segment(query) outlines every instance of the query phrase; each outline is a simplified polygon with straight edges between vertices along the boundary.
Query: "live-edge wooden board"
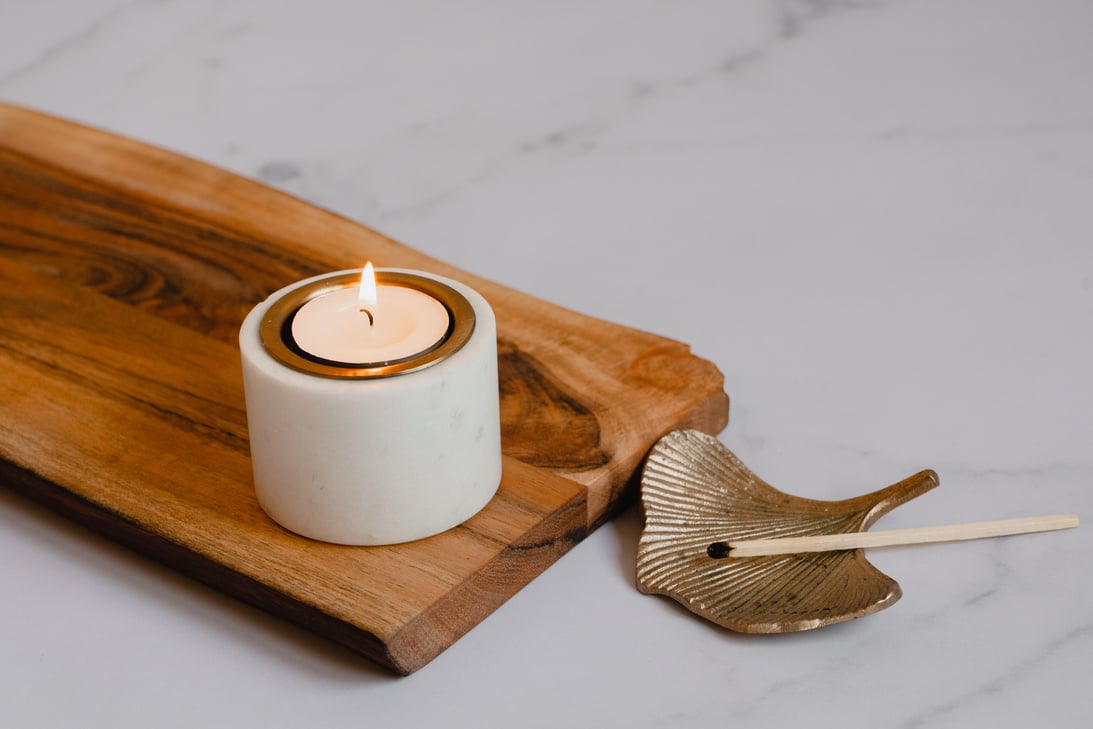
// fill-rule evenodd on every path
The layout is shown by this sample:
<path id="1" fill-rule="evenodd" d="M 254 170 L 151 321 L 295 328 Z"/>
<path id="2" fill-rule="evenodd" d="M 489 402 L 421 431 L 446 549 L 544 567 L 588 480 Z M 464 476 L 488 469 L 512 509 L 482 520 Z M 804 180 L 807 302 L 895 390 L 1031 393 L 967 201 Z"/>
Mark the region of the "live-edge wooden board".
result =
<path id="1" fill-rule="evenodd" d="M 682 426 L 717 432 L 726 425 L 728 402 L 719 371 L 678 342 L 579 315 L 452 268 L 344 218 L 214 167 L 104 132 L 12 106 L 0 105 L 0 475 L 0 482 L 218 589 L 317 632 L 404 674 L 434 658 L 613 513 L 631 492 L 627 487 L 648 448 L 663 433 Z M 484 294 L 497 312 L 505 463 L 501 489 L 485 510 L 461 526 L 427 540 L 387 547 L 355 548 L 320 543 L 289 534 L 265 516 L 253 495 L 236 336 L 249 308 L 277 288 L 312 274 L 360 266 L 366 258 L 383 265 L 423 269 L 465 281 Z"/>

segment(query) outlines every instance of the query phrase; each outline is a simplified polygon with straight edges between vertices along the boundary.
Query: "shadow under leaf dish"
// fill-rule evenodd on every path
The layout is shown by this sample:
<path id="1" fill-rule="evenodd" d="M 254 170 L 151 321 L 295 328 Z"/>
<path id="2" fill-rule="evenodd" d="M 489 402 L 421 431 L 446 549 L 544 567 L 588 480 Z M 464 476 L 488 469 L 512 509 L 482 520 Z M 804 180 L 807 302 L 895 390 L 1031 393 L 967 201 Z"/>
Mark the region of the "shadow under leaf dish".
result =
<path id="1" fill-rule="evenodd" d="M 641 479 L 641 500 L 645 519 L 637 556 L 637 585 L 643 593 L 669 595 L 697 614 L 731 630 L 748 633 L 774 633 L 803 631 L 864 616 L 894 604 L 902 594 L 898 584 L 869 563 L 860 549 L 805 554 L 725 559 L 716 546 L 728 541 L 857 532 L 865 531 L 886 512 L 939 485 L 937 474 L 928 469 L 878 491 L 842 501 L 819 501 L 788 495 L 765 483 L 715 438 L 695 430 L 679 430 L 662 437 L 650 451 Z"/>

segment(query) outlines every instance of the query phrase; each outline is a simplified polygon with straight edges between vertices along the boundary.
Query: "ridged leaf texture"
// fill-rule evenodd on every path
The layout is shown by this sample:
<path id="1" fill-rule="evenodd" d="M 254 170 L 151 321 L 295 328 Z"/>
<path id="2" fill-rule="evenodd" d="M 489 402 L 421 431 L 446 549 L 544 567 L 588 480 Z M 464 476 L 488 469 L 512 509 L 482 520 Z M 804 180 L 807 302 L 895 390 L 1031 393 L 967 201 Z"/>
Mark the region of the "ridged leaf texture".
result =
<path id="1" fill-rule="evenodd" d="M 699 615 L 732 630 L 751 633 L 774 633 L 806 630 L 870 614 L 894 603 L 902 595 L 898 584 L 871 565 L 860 550 L 748 558 L 712 558 L 707 551 L 712 543 L 746 539 L 817 535 L 863 531 L 888 510 L 938 485 L 934 471 L 925 471 L 872 494 L 842 501 L 819 501 L 787 495 L 764 482 L 716 439 L 698 431 L 682 429 L 660 439 L 649 455 L 641 479 L 641 497 L 645 520 L 637 557 L 637 583 L 642 592 L 669 595 Z"/>

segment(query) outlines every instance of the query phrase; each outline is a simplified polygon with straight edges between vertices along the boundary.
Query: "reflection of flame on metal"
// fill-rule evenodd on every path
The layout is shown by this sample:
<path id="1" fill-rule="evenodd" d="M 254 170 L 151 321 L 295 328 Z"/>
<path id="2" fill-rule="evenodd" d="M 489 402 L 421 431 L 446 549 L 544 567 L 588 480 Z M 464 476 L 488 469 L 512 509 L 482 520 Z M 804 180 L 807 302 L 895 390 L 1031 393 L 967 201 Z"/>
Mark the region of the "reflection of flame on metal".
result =
<path id="1" fill-rule="evenodd" d="M 376 279 L 373 265 L 370 261 L 365 264 L 362 274 L 359 289 L 358 300 L 360 312 L 366 314 L 369 320 L 370 326 L 374 325 L 374 316 L 369 307 L 374 307 L 378 302 Z"/>

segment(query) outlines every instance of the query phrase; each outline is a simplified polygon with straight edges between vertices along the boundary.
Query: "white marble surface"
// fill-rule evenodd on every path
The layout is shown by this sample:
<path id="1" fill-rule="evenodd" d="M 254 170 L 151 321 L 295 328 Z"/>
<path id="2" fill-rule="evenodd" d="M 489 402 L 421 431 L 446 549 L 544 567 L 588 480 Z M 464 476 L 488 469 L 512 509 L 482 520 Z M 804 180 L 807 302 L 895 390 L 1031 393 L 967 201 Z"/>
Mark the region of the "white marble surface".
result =
<path id="1" fill-rule="evenodd" d="M 1093 2 L 1074 0 L 739 0 L 728 2 L 357 3 L 346 2 L 0 0 L 0 98 L 125 133 L 267 181 L 468 269 L 573 308 L 682 339 L 723 368 L 734 408 L 723 440 L 772 484 L 817 499 L 854 496 L 929 466 L 941 473 L 942 487 L 886 516 L 878 529 L 1093 509 Z M 744 638 L 704 624 L 666 599 L 640 595 L 632 583 L 639 517 L 632 509 L 587 540 L 436 661 L 409 679 L 393 679 L 334 647 L 128 553 L 0 490 L 0 724 L 13 727 L 276 726 L 1087 727 L 1093 714 L 1092 524 L 1070 532 L 955 545 L 878 550 L 870 558 L 905 588 L 897 606 L 860 621 L 798 635 Z"/>

